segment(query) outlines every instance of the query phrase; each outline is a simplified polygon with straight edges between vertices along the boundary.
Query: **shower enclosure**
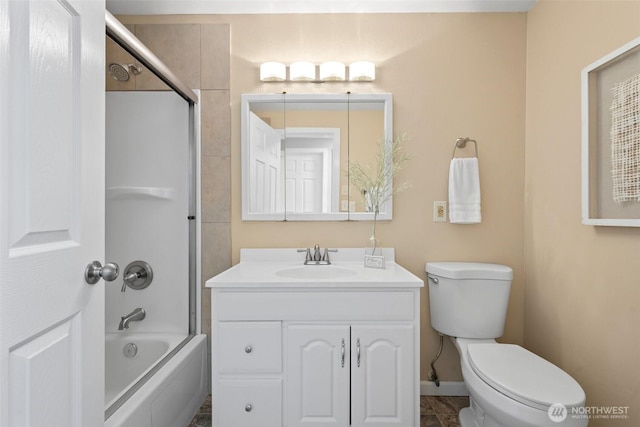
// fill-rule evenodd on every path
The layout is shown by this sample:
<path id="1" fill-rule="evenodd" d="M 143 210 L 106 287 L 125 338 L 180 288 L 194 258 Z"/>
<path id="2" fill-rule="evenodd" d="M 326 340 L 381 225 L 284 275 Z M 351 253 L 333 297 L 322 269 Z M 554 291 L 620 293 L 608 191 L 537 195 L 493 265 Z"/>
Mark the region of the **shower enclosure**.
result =
<path id="1" fill-rule="evenodd" d="M 106 91 L 106 256 L 120 267 L 120 277 L 105 287 L 105 422 L 106 426 L 149 425 L 183 425 L 192 417 L 206 395 L 208 387 L 206 337 L 199 334 L 197 306 L 199 277 L 197 241 L 198 230 L 197 217 L 198 142 L 197 137 L 198 116 L 197 95 L 185 86 L 134 36 L 107 12 L 107 35 L 132 56 L 130 62 L 121 64 L 107 59 L 107 77 L 122 82 L 151 71 L 174 91 Z"/>

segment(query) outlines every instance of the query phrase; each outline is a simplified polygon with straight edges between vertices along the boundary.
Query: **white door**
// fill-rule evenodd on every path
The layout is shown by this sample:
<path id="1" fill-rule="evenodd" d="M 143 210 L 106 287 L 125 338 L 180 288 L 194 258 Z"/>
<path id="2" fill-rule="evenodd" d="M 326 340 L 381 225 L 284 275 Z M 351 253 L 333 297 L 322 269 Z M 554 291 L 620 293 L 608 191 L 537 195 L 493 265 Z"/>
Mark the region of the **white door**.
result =
<path id="1" fill-rule="evenodd" d="M 287 149 L 286 160 L 286 178 L 285 182 L 286 194 L 286 211 L 296 213 L 320 213 L 328 210 L 323 210 L 323 153 L 319 152 L 308 152 L 303 150 L 291 149 Z"/>
<path id="2" fill-rule="evenodd" d="M 349 426 L 349 327 L 342 325 L 319 325 L 292 325 L 287 328 L 287 366 L 286 370 L 287 380 L 287 425 L 291 427 L 295 426 L 316 427 L 336 426 L 340 427 Z"/>
<path id="3" fill-rule="evenodd" d="M 85 268 L 93 260 L 104 262 L 104 86 L 105 5 L 103 0 L 0 0 L 0 379 L 0 426 L 88 427 L 103 425 L 104 409 L 104 281 L 89 286 L 84 279 Z"/>
<path id="4" fill-rule="evenodd" d="M 279 132 L 272 128 L 255 114 L 250 111 L 250 157 L 249 169 L 251 194 L 250 195 L 250 213 L 274 213 L 283 210 L 279 207 L 280 193 L 278 182 L 281 176 L 281 136 Z"/>
<path id="5" fill-rule="evenodd" d="M 352 387 L 351 394 L 352 416 L 351 423 L 352 427 L 367 426 L 383 427 L 398 426 L 414 426 L 414 407 L 415 403 L 414 388 L 414 352 L 413 344 L 414 334 L 412 325 L 383 326 L 353 326 L 351 339 L 352 351 Z"/>

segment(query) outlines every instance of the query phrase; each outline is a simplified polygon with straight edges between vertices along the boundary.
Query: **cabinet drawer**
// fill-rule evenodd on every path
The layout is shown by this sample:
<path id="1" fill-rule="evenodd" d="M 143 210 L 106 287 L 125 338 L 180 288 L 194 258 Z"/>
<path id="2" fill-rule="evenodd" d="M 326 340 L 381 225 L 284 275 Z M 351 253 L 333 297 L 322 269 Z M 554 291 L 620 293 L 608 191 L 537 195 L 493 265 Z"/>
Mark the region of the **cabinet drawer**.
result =
<path id="1" fill-rule="evenodd" d="M 219 380 L 218 387 L 218 404 L 213 410 L 214 416 L 217 420 L 216 427 L 280 427 L 282 423 L 282 379 L 255 379 L 253 380 Z"/>
<path id="2" fill-rule="evenodd" d="M 281 322 L 220 322 L 218 328 L 217 352 L 218 356 L 218 372 L 223 374 L 238 373 L 280 373 L 282 367 L 281 344 Z"/>

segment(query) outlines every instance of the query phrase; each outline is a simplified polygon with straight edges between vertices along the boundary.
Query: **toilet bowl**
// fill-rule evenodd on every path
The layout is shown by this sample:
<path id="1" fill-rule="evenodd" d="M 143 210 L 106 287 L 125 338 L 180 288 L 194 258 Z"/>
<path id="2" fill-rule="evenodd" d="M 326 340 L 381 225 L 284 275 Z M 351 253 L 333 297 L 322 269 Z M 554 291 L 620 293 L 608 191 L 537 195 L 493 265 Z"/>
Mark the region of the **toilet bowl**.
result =
<path id="1" fill-rule="evenodd" d="M 585 394 L 580 385 L 569 375 L 548 361 L 517 345 L 496 343 L 495 339 L 503 334 L 511 282 L 513 274 L 510 268 L 502 265 L 478 263 L 426 263 L 429 282 L 429 295 L 432 327 L 442 334 L 450 336 L 459 354 L 463 378 L 470 395 L 470 407 L 461 410 L 459 417 L 461 427 L 516 427 L 561 426 L 572 427 L 587 426 L 588 420 L 584 415 Z"/>

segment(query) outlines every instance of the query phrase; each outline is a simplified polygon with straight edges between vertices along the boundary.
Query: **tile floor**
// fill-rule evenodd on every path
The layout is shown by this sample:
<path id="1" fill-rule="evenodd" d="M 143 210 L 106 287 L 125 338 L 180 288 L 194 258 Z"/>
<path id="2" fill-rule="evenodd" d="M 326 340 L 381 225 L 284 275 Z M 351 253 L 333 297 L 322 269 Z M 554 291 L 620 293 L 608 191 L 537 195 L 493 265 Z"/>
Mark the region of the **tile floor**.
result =
<path id="1" fill-rule="evenodd" d="M 469 397 L 447 396 L 421 396 L 421 406 L 420 410 L 421 414 L 421 427 L 459 427 L 457 415 L 461 408 L 469 406 Z M 188 427 L 211 427 L 211 397 L 208 396 L 198 412 L 191 422 Z"/>

